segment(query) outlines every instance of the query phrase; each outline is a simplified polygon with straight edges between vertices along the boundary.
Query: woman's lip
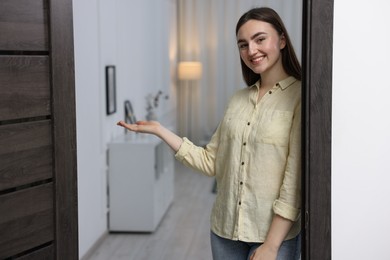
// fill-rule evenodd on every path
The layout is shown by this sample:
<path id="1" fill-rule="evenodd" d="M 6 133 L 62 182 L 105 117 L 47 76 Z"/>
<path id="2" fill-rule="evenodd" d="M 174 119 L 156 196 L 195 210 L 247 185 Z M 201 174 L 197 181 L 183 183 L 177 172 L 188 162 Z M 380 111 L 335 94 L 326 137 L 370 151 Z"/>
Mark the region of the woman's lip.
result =
<path id="1" fill-rule="evenodd" d="M 260 56 L 262 57 L 258 57 L 251 59 L 251 62 L 256 64 L 257 63 L 261 62 L 265 57 L 266 56 Z"/>

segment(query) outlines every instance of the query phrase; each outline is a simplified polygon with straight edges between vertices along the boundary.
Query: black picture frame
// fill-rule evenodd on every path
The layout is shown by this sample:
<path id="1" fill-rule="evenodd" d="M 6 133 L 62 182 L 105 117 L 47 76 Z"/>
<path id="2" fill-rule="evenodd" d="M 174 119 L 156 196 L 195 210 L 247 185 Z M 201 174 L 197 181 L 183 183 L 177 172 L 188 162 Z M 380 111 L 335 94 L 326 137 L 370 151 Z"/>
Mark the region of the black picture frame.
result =
<path id="1" fill-rule="evenodd" d="M 116 112 L 117 108 L 116 95 L 116 67 L 113 65 L 108 65 L 105 67 L 106 83 L 106 115 L 110 115 Z"/>

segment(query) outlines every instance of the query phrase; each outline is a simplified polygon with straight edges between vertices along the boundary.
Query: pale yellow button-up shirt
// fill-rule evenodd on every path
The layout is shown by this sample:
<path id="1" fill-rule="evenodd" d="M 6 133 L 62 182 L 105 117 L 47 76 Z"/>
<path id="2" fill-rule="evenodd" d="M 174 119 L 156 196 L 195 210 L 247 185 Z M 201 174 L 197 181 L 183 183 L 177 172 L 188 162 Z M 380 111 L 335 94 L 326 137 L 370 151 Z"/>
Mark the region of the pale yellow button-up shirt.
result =
<path id="1" fill-rule="evenodd" d="M 286 239 L 294 238 L 300 230 L 301 186 L 301 82 L 290 76 L 277 84 L 257 102 L 259 83 L 247 88 L 239 90 L 231 99 L 227 107 L 223 120 L 219 125 L 209 144 L 204 148 L 195 146 L 186 137 L 175 157 L 186 165 L 202 172 L 207 175 L 216 177 L 218 191 L 211 215 L 211 228 L 214 233 L 224 238 L 249 242 L 264 242 L 274 214 L 282 216 L 295 222 Z"/>

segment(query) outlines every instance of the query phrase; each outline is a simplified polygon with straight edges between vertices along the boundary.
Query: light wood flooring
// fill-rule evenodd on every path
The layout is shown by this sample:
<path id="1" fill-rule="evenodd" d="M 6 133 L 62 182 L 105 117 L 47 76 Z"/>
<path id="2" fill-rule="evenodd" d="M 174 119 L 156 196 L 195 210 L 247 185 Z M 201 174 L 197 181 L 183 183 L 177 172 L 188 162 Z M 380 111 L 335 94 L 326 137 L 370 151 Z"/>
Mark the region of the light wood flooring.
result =
<path id="1" fill-rule="evenodd" d="M 215 196 L 212 191 L 214 179 L 202 175 L 176 162 L 175 179 L 175 194 L 173 202 L 155 233 L 110 233 L 92 253 L 87 257 L 82 260 L 173 260 L 212 260 L 211 251 L 209 238 L 210 234 L 210 226 L 209 222 L 211 209 Z"/>

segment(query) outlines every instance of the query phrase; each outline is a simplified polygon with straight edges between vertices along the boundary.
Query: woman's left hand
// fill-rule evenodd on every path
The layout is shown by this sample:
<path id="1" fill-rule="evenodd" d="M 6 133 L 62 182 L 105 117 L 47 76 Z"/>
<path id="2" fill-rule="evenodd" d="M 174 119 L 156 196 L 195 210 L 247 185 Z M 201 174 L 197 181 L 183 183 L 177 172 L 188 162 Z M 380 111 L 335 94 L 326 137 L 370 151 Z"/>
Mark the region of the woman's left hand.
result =
<path id="1" fill-rule="evenodd" d="M 254 253 L 250 256 L 250 260 L 276 260 L 277 258 L 277 256 L 278 250 L 273 249 L 265 244 L 263 244 L 257 248 Z"/>

